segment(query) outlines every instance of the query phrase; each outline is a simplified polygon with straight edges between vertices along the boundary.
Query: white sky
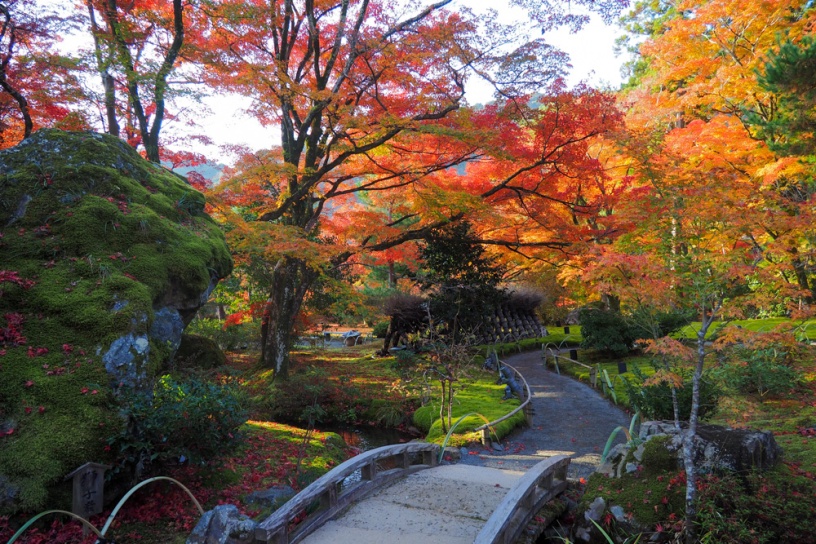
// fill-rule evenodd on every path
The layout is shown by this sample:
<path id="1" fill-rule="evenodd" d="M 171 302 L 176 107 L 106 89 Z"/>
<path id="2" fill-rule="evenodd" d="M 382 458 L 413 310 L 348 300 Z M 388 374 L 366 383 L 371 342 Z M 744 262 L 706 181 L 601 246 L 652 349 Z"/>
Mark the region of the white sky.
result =
<path id="1" fill-rule="evenodd" d="M 566 82 L 571 86 L 584 82 L 593 86 L 617 89 L 622 81 L 620 70 L 622 65 L 627 59 L 614 56 L 614 40 L 623 33 L 619 28 L 605 24 L 596 16 L 592 16 L 592 21 L 577 33 L 571 34 L 565 29 L 549 33 L 544 36 L 549 43 L 570 54 L 572 68 Z M 196 132 L 207 134 L 217 144 L 245 145 L 253 150 L 267 148 L 279 142 L 279 131 L 274 127 L 263 127 L 252 117 L 242 112 L 249 106 L 249 99 L 238 96 L 212 96 L 204 101 L 211 111 L 211 115 L 197 119 L 202 128 Z M 489 102 L 492 98 L 492 90 L 486 86 L 471 82 L 467 89 L 467 100 L 472 104 Z M 194 149 L 207 155 L 212 161 L 228 164 L 234 160 L 233 156 L 215 147 L 204 147 L 195 145 Z"/>

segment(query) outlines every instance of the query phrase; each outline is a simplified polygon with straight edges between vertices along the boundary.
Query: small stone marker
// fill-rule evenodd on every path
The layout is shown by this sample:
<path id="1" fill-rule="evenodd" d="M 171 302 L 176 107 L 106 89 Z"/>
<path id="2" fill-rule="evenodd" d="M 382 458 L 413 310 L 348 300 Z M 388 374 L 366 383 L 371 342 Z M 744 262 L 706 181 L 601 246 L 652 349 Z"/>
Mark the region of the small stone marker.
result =
<path id="1" fill-rule="evenodd" d="M 86 519 L 103 511 L 103 501 L 104 475 L 109 466 L 92 462 L 88 462 L 67 475 L 66 479 L 73 478 L 73 489 L 72 512 Z"/>

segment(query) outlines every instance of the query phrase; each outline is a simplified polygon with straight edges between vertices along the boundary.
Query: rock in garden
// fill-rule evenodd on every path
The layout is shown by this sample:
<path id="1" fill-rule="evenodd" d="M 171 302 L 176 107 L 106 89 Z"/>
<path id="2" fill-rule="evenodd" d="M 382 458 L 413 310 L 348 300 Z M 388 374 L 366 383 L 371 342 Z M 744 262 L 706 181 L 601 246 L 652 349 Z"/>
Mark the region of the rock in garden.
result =
<path id="1" fill-rule="evenodd" d="M 723 469 L 740 472 L 756 468 L 762 470 L 770 469 L 781 460 L 782 450 L 776 442 L 771 432 L 746 429 L 735 429 L 716 425 L 702 424 L 697 427 L 697 436 L 694 443 L 694 453 L 696 466 L 703 470 Z M 673 422 L 644 422 L 640 431 L 641 438 L 663 435 L 671 436 L 670 448 L 677 452 L 679 460 L 682 455 L 682 434 L 677 433 Z M 686 429 L 688 424 L 683 424 L 681 428 Z"/>
<path id="2" fill-rule="evenodd" d="M 204 514 L 186 541 L 187 544 L 251 544 L 254 540 L 254 534 L 257 523 L 239 512 L 235 505 L 220 505 Z"/>
<path id="3" fill-rule="evenodd" d="M 147 161 L 123 141 L 106 135 L 44 129 L 12 148 L 0 151 L 0 346 L 3 378 L 0 382 L 0 414 L 16 423 L 14 432 L 0 435 L 0 479 L 21 490 L 11 506 L 7 499 L 0 508 L 0 516 L 20 510 L 37 511 L 47 505 L 70 509 L 70 504 L 55 503 L 52 497 L 70 496 L 70 490 L 53 493 L 65 475 L 86 462 L 110 462 L 112 454 L 104 451 L 105 442 L 121 428 L 120 392 L 151 389 L 155 377 L 166 371 L 186 326 L 220 280 L 231 272 L 232 261 L 221 230 L 204 211 L 204 197 L 177 174 Z"/>
<path id="4" fill-rule="evenodd" d="M 251 493 L 246 498 L 247 503 L 259 504 L 264 507 L 271 507 L 273 510 L 278 508 L 290 499 L 295 496 L 296 492 L 293 488 L 287 485 L 275 486 L 265 490 Z"/>

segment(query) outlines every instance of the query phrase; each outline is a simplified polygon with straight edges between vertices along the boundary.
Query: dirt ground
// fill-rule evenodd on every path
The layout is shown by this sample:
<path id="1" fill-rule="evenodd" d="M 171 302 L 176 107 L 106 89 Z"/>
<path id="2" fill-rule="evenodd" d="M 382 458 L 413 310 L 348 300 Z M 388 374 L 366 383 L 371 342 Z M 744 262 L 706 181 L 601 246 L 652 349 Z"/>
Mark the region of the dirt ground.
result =
<path id="1" fill-rule="evenodd" d="M 568 476 L 573 478 L 588 477 L 600 463 L 600 458 L 607 440 L 616 426 L 628 426 L 630 418 L 626 413 L 589 386 L 547 370 L 542 363 L 539 351 L 535 351 L 504 357 L 506 362 L 520 371 L 530 385 L 534 413 L 532 426 L 516 431 L 502 441 L 503 451 L 490 451 L 483 449 L 464 451 L 460 463 L 511 470 L 525 470 L 544 458 L 560 454 L 569 455 L 572 459 Z M 617 442 L 623 442 L 623 433 L 618 433 Z"/>

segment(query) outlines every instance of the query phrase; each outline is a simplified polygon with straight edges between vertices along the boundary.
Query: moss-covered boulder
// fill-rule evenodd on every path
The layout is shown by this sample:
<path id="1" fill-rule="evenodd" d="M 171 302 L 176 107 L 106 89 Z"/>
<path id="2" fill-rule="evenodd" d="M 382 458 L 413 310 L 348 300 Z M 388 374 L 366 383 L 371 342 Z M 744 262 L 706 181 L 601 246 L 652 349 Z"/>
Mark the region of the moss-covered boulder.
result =
<path id="1" fill-rule="evenodd" d="M 0 514 L 53 506 L 65 507 L 58 484 L 66 474 L 87 461 L 105 462 L 107 458 L 106 441 L 122 425 L 117 408 L 118 388 L 149 388 L 178 348 L 183 330 L 219 280 L 231 272 L 232 263 L 224 238 L 214 221 L 204 213 L 204 197 L 181 177 L 143 159 L 123 141 L 105 135 L 42 130 L 17 146 L 0 153 Z"/>
<path id="2" fill-rule="evenodd" d="M 174 357 L 173 362 L 176 369 L 198 368 L 209 369 L 216 368 L 225 365 L 227 361 L 226 356 L 216 342 L 210 338 L 193 334 L 183 334 L 180 345 Z"/>

